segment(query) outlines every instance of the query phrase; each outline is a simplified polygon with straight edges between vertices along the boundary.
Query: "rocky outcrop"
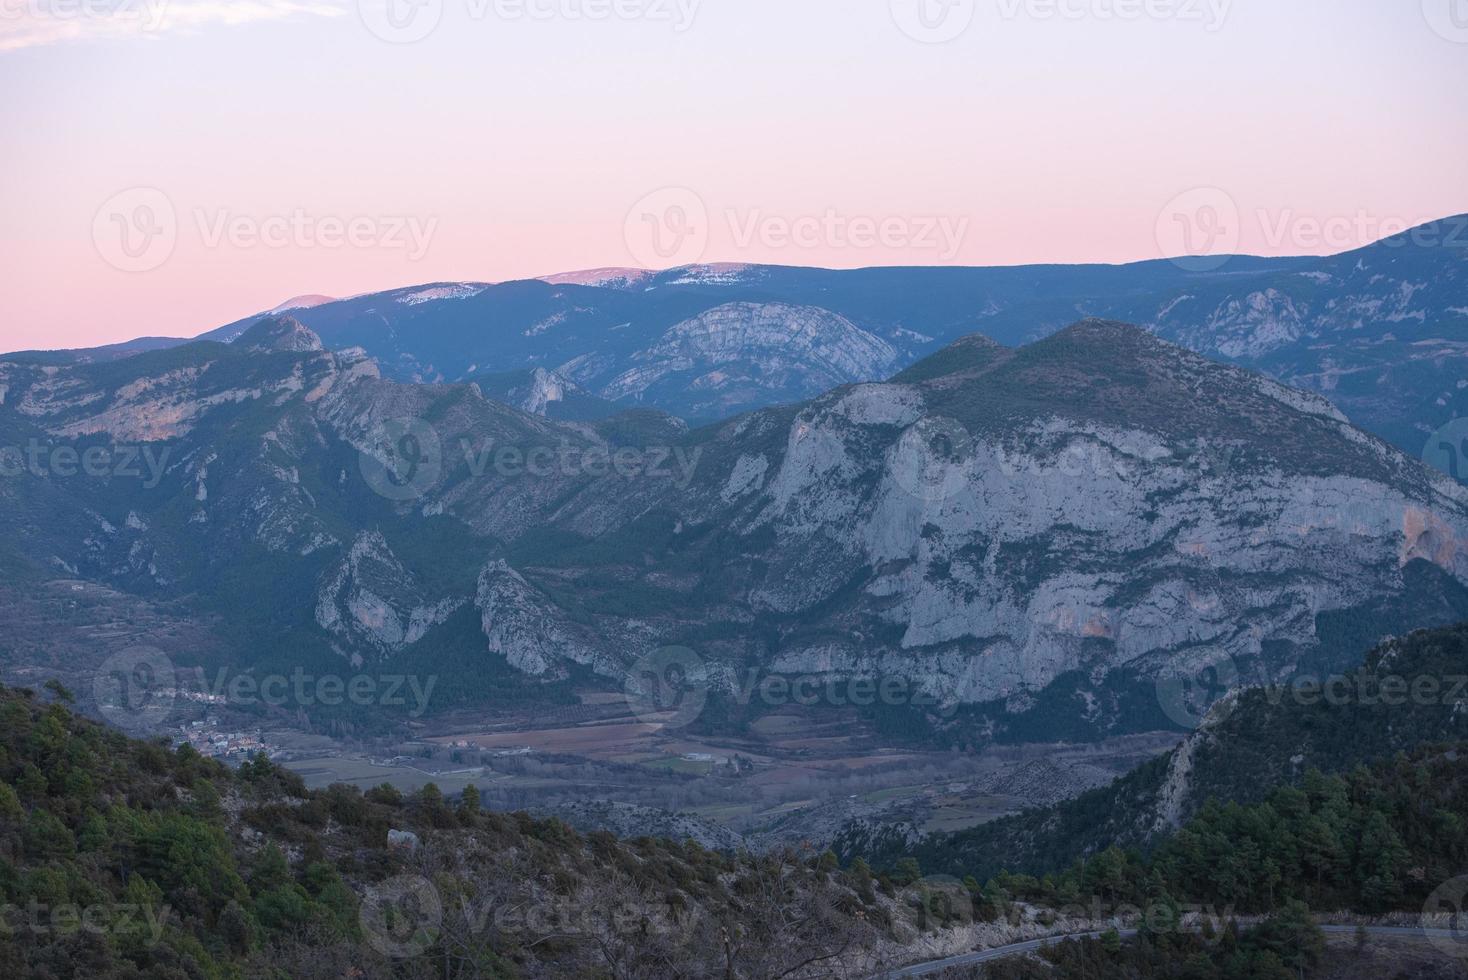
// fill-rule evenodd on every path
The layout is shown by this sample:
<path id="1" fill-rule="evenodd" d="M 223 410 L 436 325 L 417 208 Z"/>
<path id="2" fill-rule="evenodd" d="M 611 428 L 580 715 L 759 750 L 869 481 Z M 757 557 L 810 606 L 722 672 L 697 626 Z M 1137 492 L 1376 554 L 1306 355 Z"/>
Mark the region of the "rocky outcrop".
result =
<path id="1" fill-rule="evenodd" d="M 261 353 L 288 352 L 300 353 L 323 350 L 321 338 L 293 317 L 277 317 L 264 319 L 241 335 L 234 343 L 251 352 Z"/>
<path id="2" fill-rule="evenodd" d="M 401 564 L 380 532 L 362 532 L 348 551 L 323 580 L 317 595 L 316 622 L 340 643 L 341 649 L 360 662 L 364 649 L 376 652 L 379 656 L 397 653 L 421 640 L 433 627 L 440 625 L 468 600 L 463 597 L 427 598 L 412 574 Z"/>
<path id="3" fill-rule="evenodd" d="M 566 661 L 607 669 L 615 662 L 589 638 L 584 636 L 547 597 L 542 595 L 504 561 L 490 563 L 480 574 L 475 603 L 480 612 L 488 651 L 503 657 L 516 669 L 538 677 L 562 675 Z"/>
<path id="4" fill-rule="evenodd" d="M 669 329 L 656 344 L 632 357 L 636 365 L 608 382 L 600 392 L 608 399 L 645 399 L 650 389 L 675 379 L 683 392 L 709 408 L 738 404 L 730 399 L 747 399 L 744 390 L 754 388 L 776 397 L 806 398 L 845 383 L 880 378 L 890 373 L 899 359 L 895 348 L 843 317 L 820 308 L 779 303 L 739 303 L 721 305 Z"/>
<path id="5" fill-rule="evenodd" d="M 565 401 L 568 391 L 577 391 L 576 386 L 558 375 L 537 367 L 532 372 L 526 389 L 523 393 L 516 407 L 527 413 L 544 416 L 550 404 Z"/>

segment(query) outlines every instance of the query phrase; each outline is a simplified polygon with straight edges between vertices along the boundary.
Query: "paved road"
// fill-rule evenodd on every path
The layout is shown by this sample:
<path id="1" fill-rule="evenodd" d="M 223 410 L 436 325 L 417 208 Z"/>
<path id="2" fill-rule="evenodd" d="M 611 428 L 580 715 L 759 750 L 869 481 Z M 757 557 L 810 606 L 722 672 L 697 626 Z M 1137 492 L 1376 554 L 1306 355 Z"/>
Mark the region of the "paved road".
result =
<path id="1" fill-rule="evenodd" d="M 1071 939 L 1099 938 L 1103 932 L 1090 932 L 1042 938 L 915 965 L 879 975 L 878 980 L 896 980 L 900 978 L 932 975 L 946 969 L 983 963 L 1033 951 Z M 1446 939 L 1464 942 L 1464 952 L 1468 955 L 1468 938 L 1449 930 L 1408 927 L 1367 927 L 1367 934 L 1380 938 L 1401 937 L 1427 939 Z M 1323 932 L 1334 934 L 1356 934 L 1357 926 L 1321 926 Z M 1118 930 L 1122 939 L 1135 938 L 1137 930 Z"/>

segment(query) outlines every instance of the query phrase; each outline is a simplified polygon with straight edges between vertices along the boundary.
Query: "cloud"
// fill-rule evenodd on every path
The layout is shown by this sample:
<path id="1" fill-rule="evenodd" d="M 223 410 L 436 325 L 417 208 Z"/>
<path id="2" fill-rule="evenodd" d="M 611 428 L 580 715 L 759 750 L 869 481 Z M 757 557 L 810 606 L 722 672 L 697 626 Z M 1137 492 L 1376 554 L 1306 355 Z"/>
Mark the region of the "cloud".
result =
<path id="1" fill-rule="evenodd" d="M 169 35 L 195 33 L 213 27 L 228 27 L 307 16 L 336 16 L 345 12 L 348 0 L 0 0 L 0 52 L 78 41 L 148 39 Z"/>

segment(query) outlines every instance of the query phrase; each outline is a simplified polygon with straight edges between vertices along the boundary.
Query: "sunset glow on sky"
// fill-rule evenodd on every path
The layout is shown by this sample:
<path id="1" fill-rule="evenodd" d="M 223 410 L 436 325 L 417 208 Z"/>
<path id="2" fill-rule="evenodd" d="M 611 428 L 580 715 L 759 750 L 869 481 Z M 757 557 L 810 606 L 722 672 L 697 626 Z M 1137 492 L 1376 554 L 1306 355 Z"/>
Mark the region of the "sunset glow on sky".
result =
<path id="1" fill-rule="evenodd" d="M 1468 212 L 1468 10 L 1462 0 L 957 0 L 499 0 L 170 0 L 0 0 L 0 136 L 5 164 L 0 193 L 0 350 L 97 345 L 141 335 L 190 336 L 304 293 L 345 295 L 435 281 L 499 281 L 585 268 L 728 261 L 830 266 L 1119 262 L 1162 257 L 1181 248 L 1275 254 L 1338 252 L 1435 217 Z M 1190 231 L 1174 221 L 1177 206 L 1208 217 Z"/>

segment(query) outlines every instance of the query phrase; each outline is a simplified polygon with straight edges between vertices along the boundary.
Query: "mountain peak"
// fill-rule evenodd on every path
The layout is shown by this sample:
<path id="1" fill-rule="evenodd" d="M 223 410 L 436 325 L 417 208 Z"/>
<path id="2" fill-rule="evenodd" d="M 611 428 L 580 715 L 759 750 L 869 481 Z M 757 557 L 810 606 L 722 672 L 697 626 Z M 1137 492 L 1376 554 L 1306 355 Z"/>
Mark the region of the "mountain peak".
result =
<path id="1" fill-rule="evenodd" d="M 1052 335 L 1020 349 L 1025 359 L 1069 363 L 1090 373 L 1109 365 L 1149 363 L 1187 354 L 1185 349 L 1161 339 L 1145 328 L 1129 323 L 1104 318 L 1090 317 L 1078 321 Z"/>
<path id="2" fill-rule="evenodd" d="M 317 294 L 308 294 L 294 297 L 267 311 L 266 315 L 273 316 L 295 310 L 309 309 L 339 301 L 336 297 Z"/>
<path id="3" fill-rule="evenodd" d="M 915 384 L 982 370 L 991 366 L 1011 352 L 1010 348 L 1005 347 L 986 335 L 975 333 L 962 338 L 904 370 L 892 379 L 894 383 Z"/>
<path id="4" fill-rule="evenodd" d="M 321 338 L 294 317 L 280 316 L 262 319 L 248 329 L 234 341 L 234 345 L 248 351 L 257 352 L 299 352 L 318 351 L 323 349 Z"/>
<path id="5" fill-rule="evenodd" d="M 1139 326 L 1121 321 L 1097 317 L 1088 317 L 1074 323 L 1052 336 L 1057 339 L 1111 342 L 1131 344 L 1146 343 L 1160 343 L 1153 334 Z"/>
<path id="6" fill-rule="evenodd" d="M 1035 343 L 1035 346 L 1081 345 L 1107 352 L 1129 352 L 1133 354 L 1146 351 L 1157 351 L 1175 346 L 1161 339 L 1145 327 L 1119 320 L 1109 320 L 1103 317 L 1087 317 Z"/>
<path id="7" fill-rule="evenodd" d="M 594 287 L 633 288 L 656 274 L 649 270 L 620 267 L 608 267 L 595 269 L 567 272 L 538 277 L 540 281 L 552 285 L 574 285 Z"/>

